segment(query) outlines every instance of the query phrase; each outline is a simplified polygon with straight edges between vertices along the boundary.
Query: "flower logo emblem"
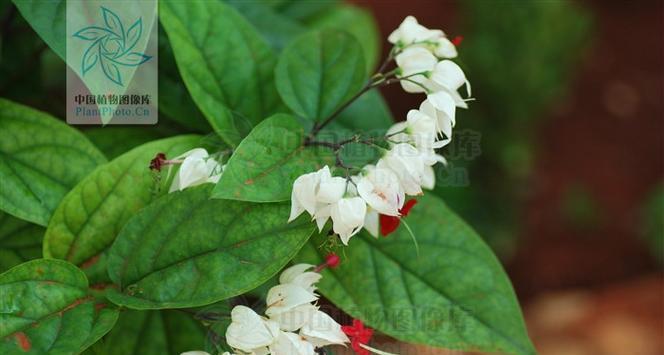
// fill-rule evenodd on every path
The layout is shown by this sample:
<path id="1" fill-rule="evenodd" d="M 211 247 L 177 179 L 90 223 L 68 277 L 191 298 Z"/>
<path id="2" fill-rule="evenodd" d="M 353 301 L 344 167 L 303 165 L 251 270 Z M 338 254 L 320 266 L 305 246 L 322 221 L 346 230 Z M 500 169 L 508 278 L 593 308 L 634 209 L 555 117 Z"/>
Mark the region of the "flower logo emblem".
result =
<path id="1" fill-rule="evenodd" d="M 83 76 L 98 64 L 107 78 L 120 86 L 124 86 L 121 73 L 119 66 L 134 67 L 144 63 L 151 59 L 152 57 L 140 52 L 132 51 L 140 39 L 142 34 L 142 18 L 140 18 L 125 31 L 123 24 L 119 17 L 113 11 L 101 6 L 102 15 L 104 20 L 105 27 L 95 26 L 89 26 L 82 29 L 75 33 L 73 37 L 92 42 L 83 55 L 81 65 L 81 71 Z"/>

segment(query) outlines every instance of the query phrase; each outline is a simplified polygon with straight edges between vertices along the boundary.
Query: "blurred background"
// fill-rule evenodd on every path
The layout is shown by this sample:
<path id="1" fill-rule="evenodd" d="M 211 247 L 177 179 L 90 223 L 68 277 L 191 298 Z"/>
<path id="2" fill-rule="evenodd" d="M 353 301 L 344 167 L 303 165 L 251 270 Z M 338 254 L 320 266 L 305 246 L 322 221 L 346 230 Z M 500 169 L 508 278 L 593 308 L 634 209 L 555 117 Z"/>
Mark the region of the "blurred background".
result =
<path id="1" fill-rule="evenodd" d="M 458 60 L 472 84 L 475 100 L 468 110 L 458 112 L 455 138 L 445 153 L 451 166 L 439 172 L 436 193 L 476 228 L 502 259 L 522 303 L 531 336 L 541 355 L 622 354 L 664 354 L 664 295 L 662 265 L 664 257 L 664 68 L 664 5 L 660 0 L 627 1 L 499 0 L 450 1 L 432 0 L 351 0 L 374 15 L 383 40 L 410 13 L 427 27 L 444 29 L 450 37 L 462 36 Z M 64 62 L 41 41 L 8 0 L 0 0 L 0 95 L 64 117 Z M 178 119 L 186 118 L 199 123 L 201 132 L 209 129 L 183 89 L 168 47 L 160 49 L 160 124 L 153 127 L 111 127 L 124 137 L 122 142 L 103 140 L 98 129 L 88 129 L 84 132 L 111 157 L 140 142 L 166 136 L 179 129 Z M 421 95 L 404 95 L 399 87 L 386 87 L 383 92 L 396 119 L 404 119 L 408 109 L 419 106 Z M 413 348 L 412 354 L 447 354 L 444 350 Z M 305 22 L 320 14 L 289 14 Z M 326 4 L 312 0 L 312 9 L 324 13 Z M 243 1 L 228 0 L 242 12 Z M 390 49 L 382 42 L 384 55 Z M 275 35 L 276 46 L 284 45 Z"/>
<path id="2" fill-rule="evenodd" d="M 457 112 L 456 136 L 446 155 L 451 157 L 450 179 L 440 179 L 436 192 L 481 233 L 503 260 L 522 303 L 531 335 L 540 354 L 664 354 L 664 308 L 662 269 L 664 226 L 664 130 L 663 1 L 506 1 L 500 0 L 452 1 L 395 1 L 355 0 L 356 4 L 369 8 L 376 16 L 383 39 L 408 15 L 413 14 L 428 28 L 442 28 L 450 37 L 463 36 L 458 59 L 471 82 L 475 99 L 469 110 Z M 399 87 L 386 87 L 383 92 L 396 118 L 401 118 L 422 99 L 416 95 L 405 97 Z M 420 349 L 419 353 L 436 353 Z"/>

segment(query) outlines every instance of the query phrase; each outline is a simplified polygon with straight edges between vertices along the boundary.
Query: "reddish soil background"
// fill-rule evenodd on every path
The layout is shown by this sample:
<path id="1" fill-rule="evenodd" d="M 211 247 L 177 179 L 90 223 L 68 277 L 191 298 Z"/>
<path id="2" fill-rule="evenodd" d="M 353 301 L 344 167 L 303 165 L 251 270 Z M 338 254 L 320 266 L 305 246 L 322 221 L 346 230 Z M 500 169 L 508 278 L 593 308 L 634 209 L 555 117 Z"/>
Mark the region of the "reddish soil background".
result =
<path id="1" fill-rule="evenodd" d="M 595 1 L 580 2 L 594 15 L 594 26 L 590 48 L 577 70 L 564 100 L 552 103 L 550 111 L 538 126 L 535 169 L 529 185 L 518 249 L 506 267 L 524 307 L 530 332 L 541 354 L 664 354 L 663 274 L 639 236 L 641 207 L 654 188 L 664 180 L 664 65 L 664 6 L 662 1 Z M 384 38 L 397 27 L 407 12 L 414 15 L 423 23 L 432 26 L 438 23 L 453 37 L 461 16 L 457 2 L 416 0 L 400 1 L 357 0 L 353 2 L 373 10 Z M 597 221 L 591 229 L 574 226 L 560 213 L 564 192 L 574 185 L 582 185 L 594 200 Z M 388 87 L 383 91 L 396 117 L 404 116 L 408 109 L 419 105 L 420 97 L 403 94 L 398 87 Z"/>

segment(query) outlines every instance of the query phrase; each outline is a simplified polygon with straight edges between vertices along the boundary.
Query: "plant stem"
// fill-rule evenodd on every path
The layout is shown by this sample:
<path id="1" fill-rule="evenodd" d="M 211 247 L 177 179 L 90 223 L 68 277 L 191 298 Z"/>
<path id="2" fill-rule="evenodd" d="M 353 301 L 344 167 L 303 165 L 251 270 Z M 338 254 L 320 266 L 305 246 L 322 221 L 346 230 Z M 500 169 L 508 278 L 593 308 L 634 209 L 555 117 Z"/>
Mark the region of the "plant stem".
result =
<path id="1" fill-rule="evenodd" d="M 344 110 L 349 106 L 356 100 L 365 93 L 374 87 L 374 82 L 370 80 L 363 88 L 340 107 L 332 113 L 329 117 L 319 124 L 317 122 L 314 126 L 310 134 L 310 137 L 314 137 L 326 126 L 331 122 Z"/>

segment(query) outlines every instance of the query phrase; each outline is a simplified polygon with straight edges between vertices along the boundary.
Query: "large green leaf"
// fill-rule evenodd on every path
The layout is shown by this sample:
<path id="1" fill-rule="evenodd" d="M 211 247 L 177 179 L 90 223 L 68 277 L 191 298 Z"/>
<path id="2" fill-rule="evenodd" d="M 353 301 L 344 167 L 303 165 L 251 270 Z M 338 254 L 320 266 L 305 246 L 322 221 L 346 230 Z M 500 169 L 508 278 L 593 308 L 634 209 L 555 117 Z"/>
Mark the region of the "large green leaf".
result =
<path id="1" fill-rule="evenodd" d="M 201 132 L 209 132 L 213 130 L 194 102 L 186 88 L 177 67 L 172 48 L 167 36 L 162 26 L 160 24 L 158 33 L 159 39 L 158 47 L 159 53 L 158 89 L 159 97 L 159 110 L 167 120 L 175 121 L 184 127 Z"/>
<path id="2" fill-rule="evenodd" d="M 44 256 L 66 260 L 83 268 L 94 283 L 105 279 L 104 251 L 108 249 L 123 226 L 135 213 L 167 190 L 164 181 L 159 182 L 156 175 L 148 169 L 150 160 L 161 151 L 171 158 L 197 146 L 200 140 L 199 136 L 188 135 L 164 139 L 142 145 L 101 166 L 89 175 L 67 194 L 56 210 L 48 226 L 44 240 Z"/>
<path id="3" fill-rule="evenodd" d="M 280 51 L 294 38 L 306 31 L 306 28 L 296 21 L 281 14 L 264 2 L 239 0 L 227 0 L 227 3 L 235 8 L 247 19 L 275 50 Z"/>
<path id="4" fill-rule="evenodd" d="M 205 328 L 190 315 L 181 312 L 164 310 L 160 311 L 144 311 L 126 310 L 121 313 L 116 325 L 102 340 L 89 349 L 88 354 L 121 355 L 163 355 L 178 354 L 187 351 L 204 349 L 207 342 Z"/>
<path id="5" fill-rule="evenodd" d="M 365 71 L 365 61 L 362 48 L 354 37 L 345 32 L 333 30 L 325 30 L 308 33 L 299 37 L 285 48 L 281 54 L 275 72 L 277 88 L 284 102 L 298 115 L 317 121 L 328 117 L 360 90 L 366 78 Z"/>
<path id="6" fill-rule="evenodd" d="M 337 5 L 333 3 L 316 2 L 317 5 L 323 5 L 319 11 L 315 11 L 303 18 L 295 18 L 298 16 L 289 16 L 285 12 L 286 8 L 280 8 L 265 2 L 238 0 L 225 0 L 232 6 L 238 10 L 260 33 L 275 50 L 280 51 L 293 39 L 302 34 L 308 29 L 322 29 L 326 28 L 344 30 L 355 36 L 363 49 L 368 73 L 372 73 L 380 54 L 380 34 L 376 23 L 370 12 L 366 10 L 351 4 L 341 4 Z M 307 2 L 300 2 L 301 5 Z"/>
<path id="7" fill-rule="evenodd" d="M 43 227 L 18 219 L 8 214 L 0 212 L 0 273 L 25 261 L 41 257 L 42 241 L 45 230 Z"/>
<path id="8" fill-rule="evenodd" d="M 304 146 L 305 134 L 303 127 L 291 115 L 283 114 L 278 114 L 269 118 L 256 127 L 240 144 L 229 161 L 219 182 L 214 189 L 212 197 L 216 198 L 258 202 L 272 202 L 289 200 L 293 181 L 300 175 L 320 169 L 325 164 L 334 165 L 334 157 L 329 148 Z"/>
<path id="9" fill-rule="evenodd" d="M 19 265 L 0 275 L 0 354 L 77 354 L 94 343 L 112 328 L 118 317 L 117 309 L 110 307 L 90 294 L 86 277 L 78 268 L 66 262 L 58 260 L 38 259 Z"/>
<path id="10" fill-rule="evenodd" d="M 50 48 L 64 60 L 66 56 L 66 20 L 65 16 L 66 6 L 66 1 L 62 0 L 51 0 L 47 1 L 39 0 L 12 0 L 19 10 L 21 14 Z"/>
<path id="11" fill-rule="evenodd" d="M 313 224 L 304 218 L 287 224 L 290 204 L 256 204 L 225 200 L 208 200 L 211 186 L 205 185 L 170 194 L 156 201 L 133 217 L 122 231 L 110 250 L 108 261 L 108 268 L 111 279 L 120 286 L 120 291 L 107 295 L 114 303 L 136 309 L 154 309 L 192 307 L 208 304 L 244 293 L 258 286 L 280 270 L 299 250 L 313 231 Z"/>
<path id="12" fill-rule="evenodd" d="M 102 151 L 108 159 L 113 159 L 134 148 L 142 144 L 166 137 L 171 133 L 165 130 L 161 130 L 156 126 L 128 126 L 108 125 L 103 127 L 95 127 L 90 129 L 86 129 L 84 133 L 92 143 Z M 123 137 L 120 139 L 117 137 Z"/>
<path id="13" fill-rule="evenodd" d="M 352 316 L 364 320 L 371 326 L 400 340 L 454 349 L 492 351 L 520 354 L 535 354 L 534 349 L 528 337 L 519 306 L 509 280 L 498 261 L 479 236 L 447 207 L 442 201 L 433 196 L 424 196 L 405 220 L 411 228 L 419 244 L 419 254 L 406 230 L 403 226 L 395 233 L 386 238 L 375 239 L 364 232 L 353 238 L 345 252 L 347 256 L 338 268 L 325 271 L 318 288 L 326 297 Z M 316 248 L 322 240 L 314 238 L 305 248 L 298 260 L 318 265 L 325 255 Z"/>
<path id="14" fill-rule="evenodd" d="M 247 21 L 232 8 L 220 1 L 191 1 L 187 2 L 170 0 L 161 2 L 160 13 L 162 23 L 168 35 L 182 77 L 195 102 L 219 135 L 232 145 L 236 145 L 250 131 L 251 127 L 278 110 L 281 104 L 274 85 L 273 69 L 275 64 L 275 56 L 270 47 Z"/>
<path id="15" fill-rule="evenodd" d="M 359 7 L 349 4 L 340 4 L 308 21 L 308 27 L 314 29 L 323 29 L 328 28 L 333 29 L 337 29 L 346 31 L 355 37 L 361 45 L 364 51 L 364 57 L 366 61 L 366 69 L 368 74 L 372 75 L 381 54 L 381 39 L 379 30 L 375 20 L 370 12 Z"/>
<path id="16" fill-rule="evenodd" d="M 98 165 L 106 161 L 104 156 L 78 131 L 47 114 L 0 98 L 0 182 L 0 209 L 17 217 L 45 226 L 48 222 L 54 210 L 64 195 L 79 181 Z"/>

